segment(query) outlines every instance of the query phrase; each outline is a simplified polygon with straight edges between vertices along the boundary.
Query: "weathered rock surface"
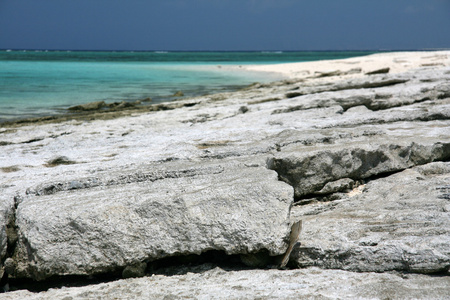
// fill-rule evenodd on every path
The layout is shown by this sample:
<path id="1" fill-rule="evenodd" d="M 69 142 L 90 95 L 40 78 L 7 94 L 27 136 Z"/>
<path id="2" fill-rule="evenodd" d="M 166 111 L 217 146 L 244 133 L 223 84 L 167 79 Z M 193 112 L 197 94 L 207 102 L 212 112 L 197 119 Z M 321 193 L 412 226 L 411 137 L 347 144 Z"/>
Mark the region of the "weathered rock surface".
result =
<path id="1" fill-rule="evenodd" d="M 293 216 L 301 216 L 305 225 L 301 240 L 303 244 L 294 250 L 295 264 L 299 267 L 314 266 L 363 272 L 373 271 L 380 272 L 393 270 L 420 273 L 430 273 L 447 272 L 450 267 L 450 205 L 445 196 L 449 189 L 450 175 L 450 163 L 439 162 L 409 169 L 399 173 L 368 182 L 361 190 L 363 192 L 352 196 L 345 194 L 340 199 L 330 203 L 317 203 L 313 205 L 294 207 Z"/>
<path id="2" fill-rule="evenodd" d="M 287 247 L 286 243 L 289 232 L 289 211 L 293 196 L 292 187 L 277 180 L 277 174 L 264 168 L 229 165 L 218 165 L 206 170 L 205 166 L 197 170 L 177 170 L 178 176 L 155 179 L 143 173 L 135 181 L 130 175 L 126 185 L 117 182 L 90 188 L 62 183 L 70 190 L 57 192 L 57 188 L 45 188 L 36 194 L 48 194 L 40 196 L 29 196 L 22 201 L 18 209 L 16 225 L 21 229 L 15 257 L 17 264 L 15 277 L 29 277 L 40 280 L 53 275 L 86 275 L 111 272 L 137 262 L 145 262 L 176 255 L 198 254 L 210 250 L 222 250 L 228 254 L 251 253 L 266 249 L 273 255 L 283 254 Z M 156 167 L 149 164 L 144 169 Z"/>
<path id="3" fill-rule="evenodd" d="M 62 282 L 71 275 L 98 276 L 112 273 L 132 277 L 152 274 L 151 265 L 161 260 L 189 260 L 190 256 L 217 250 L 223 255 L 237 254 L 255 268 L 274 264 L 276 258 L 267 257 L 283 254 L 287 247 L 290 225 L 300 219 L 304 222 L 299 244 L 294 247 L 288 267 L 309 269 L 293 271 L 266 270 L 189 274 L 178 277 L 147 277 L 76 289 L 54 291 L 33 295 L 23 292 L 7 294 L 28 297 L 96 297 L 101 293 L 115 293 L 114 286 L 133 286 L 122 292 L 138 297 L 203 293 L 208 285 L 211 291 L 233 289 L 237 298 L 269 297 L 290 298 L 296 296 L 382 298 L 386 295 L 401 298 L 439 298 L 448 288 L 450 261 L 449 161 L 450 157 L 450 71 L 448 67 L 428 66 L 411 72 L 368 75 L 357 74 L 329 76 L 256 85 L 240 91 L 153 105 L 114 120 L 89 118 L 84 122 L 77 113 L 73 120 L 52 124 L 9 124 L 0 129 L 0 227 L 0 248 L 2 271 L 8 270 L 9 279 L 45 280 L 55 275 Z M 289 283 L 277 294 L 268 294 L 277 284 L 268 284 L 274 277 Z M 155 280 L 167 287 L 161 294 L 147 287 Z M 352 273 L 352 272 L 407 272 L 406 280 L 394 274 Z M 335 286 L 321 283 L 324 276 L 336 282 Z M 242 274 L 252 279 L 236 285 Z M 187 284 L 169 288 L 175 279 Z M 58 157 L 69 163 L 49 163 Z M 200 285 L 188 284 L 194 276 Z"/>
<path id="4" fill-rule="evenodd" d="M 18 291 L 0 295 L 0 299 L 21 299 L 25 300 L 52 299 L 208 299 L 425 299 L 448 299 L 448 287 L 450 283 L 450 276 L 434 277 L 417 274 L 373 273 L 357 273 L 338 270 L 323 270 L 316 268 L 283 271 L 275 270 L 261 270 L 227 271 L 206 265 L 199 269 L 194 269 L 184 274 L 172 276 L 158 275 L 143 278 L 122 280 L 85 287 L 78 287 L 53 289 L 37 294 L 26 291 Z"/>
<path id="5" fill-rule="evenodd" d="M 8 241 L 11 249 L 11 244 L 15 242 L 15 236 L 13 231 L 14 221 L 15 216 L 14 215 L 14 203 L 13 196 L 6 193 L 2 193 L 0 196 L 0 257 L 1 261 L 0 268 L 0 277 L 3 277 L 5 270 L 4 265 L 4 261 L 7 259 Z M 0 192 L 3 192 L 3 187 L 0 188 Z"/>
<path id="6" fill-rule="evenodd" d="M 348 143 L 344 149 L 340 143 L 332 146 L 324 146 L 319 150 L 304 151 L 305 146 L 288 146 L 268 162 L 270 168 L 276 170 L 282 180 L 294 187 L 296 197 L 301 197 L 322 190 L 328 183 L 347 178 L 355 180 L 369 178 L 375 176 L 398 171 L 414 166 L 436 161 L 445 161 L 450 159 L 450 141 L 444 142 L 419 143 L 413 142 L 401 144 L 394 141 L 390 144 L 385 144 L 386 139 L 374 145 L 371 139 L 371 143 Z"/>
<path id="7" fill-rule="evenodd" d="M 69 107 L 68 110 L 73 111 L 89 111 L 98 110 L 107 106 L 107 104 L 103 101 L 95 101 L 97 102 L 92 102 L 75 106 Z"/>
<path id="8" fill-rule="evenodd" d="M 390 69 L 388 66 L 387 68 L 383 68 L 375 70 L 368 72 L 366 72 L 366 75 L 383 74 L 387 73 L 391 70 Z"/>

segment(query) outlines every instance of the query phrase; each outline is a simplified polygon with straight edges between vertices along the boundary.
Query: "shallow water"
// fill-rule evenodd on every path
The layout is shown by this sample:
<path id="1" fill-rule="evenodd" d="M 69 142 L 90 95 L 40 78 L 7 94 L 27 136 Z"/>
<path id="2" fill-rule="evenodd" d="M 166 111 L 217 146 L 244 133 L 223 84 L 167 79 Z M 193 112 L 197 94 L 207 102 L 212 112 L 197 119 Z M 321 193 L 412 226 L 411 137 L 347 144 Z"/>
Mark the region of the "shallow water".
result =
<path id="1" fill-rule="evenodd" d="M 0 51 L 0 120 L 12 119 L 55 114 L 63 112 L 70 106 L 95 101 L 115 102 L 120 101 L 133 101 L 152 97 L 154 103 L 171 100 L 170 96 L 180 90 L 187 96 L 193 96 L 231 90 L 256 82 L 267 82 L 281 79 L 278 75 L 252 72 L 235 72 L 222 69 L 219 65 L 262 64 L 343 58 L 369 54 L 369 52 L 79 52 L 57 51 Z"/>

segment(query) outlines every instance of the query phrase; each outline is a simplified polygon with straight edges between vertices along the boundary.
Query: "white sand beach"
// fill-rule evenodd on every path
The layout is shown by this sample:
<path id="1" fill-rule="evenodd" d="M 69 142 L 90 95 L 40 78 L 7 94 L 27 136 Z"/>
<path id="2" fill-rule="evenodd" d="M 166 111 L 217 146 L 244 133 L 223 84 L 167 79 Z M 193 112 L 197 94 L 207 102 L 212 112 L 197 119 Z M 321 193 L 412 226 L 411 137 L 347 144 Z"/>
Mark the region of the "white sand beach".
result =
<path id="1" fill-rule="evenodd" d="M 385 68 L 390 68 L 389 73 L 399 73 L 414 69 L 426 67 L 437 67 L 450 66 L 450 50 L 448 51 L 428 51 L 406 52 L 393 52 L 381 53 L 365 56 L 345 59 L 294 63 L 263 65 L 257 65 L 243 66 L 244 69 L 253 71 L 278 72 L 291 79 L 298 78 L 307 78 L 320 76 L 322 74 L 337 74 L 335 78 L 339 79 L 347 73 L 346 77 L 354 77 L 361 76 L 366 73 L 371 72 Z"/>

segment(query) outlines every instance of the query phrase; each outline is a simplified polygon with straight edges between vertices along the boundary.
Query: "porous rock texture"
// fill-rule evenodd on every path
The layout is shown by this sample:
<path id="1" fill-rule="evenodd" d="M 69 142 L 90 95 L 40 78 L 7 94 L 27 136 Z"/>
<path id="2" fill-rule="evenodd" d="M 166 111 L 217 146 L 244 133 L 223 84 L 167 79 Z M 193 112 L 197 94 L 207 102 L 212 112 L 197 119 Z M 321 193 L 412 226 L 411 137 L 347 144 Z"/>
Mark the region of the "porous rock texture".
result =
<path id="1" fill-rule="evenodd" d="M 0 299 L 93 298 L 162 298 L 166 297 L 220 298 L 222 294 L 229 298 L 296 298 L 300 295 L 321 298 L 442 298 L 448 295 L 450 259 L 450 69 L 448 59 L 445 66 L 424 67 L 406 72 L 369 75 L 340 72 L 330 75 L 255 85 L 240 91 L 177 101 L 176 106 L 156 104 L 121 118 L 106 120 L 74 117 L 71 121 L 7 124 L 0 127 L 0 225 L 1 269 L 6 290 L 22 280 L 44 282 L 56 277 L 61 286 L 72 275 L 82 276 L 86 286 L 38 293 L 20 291 L 1 294 Z M 184 266 L 191 257 L 214 251 L 218 256 L 241 255 L 242 261 L 253 267 L 273 266 L 288 247 L 290 224 L 303 220 L 303 230 L 287 267 L 302 270 L 246 269 L 236 261 L 226 271 L 204 264 L 197 268 Z M 172 267 L 181 271 L 175 276 L 164 275 L 89 285 L 89 278 L 121 273 L 124 278 L 154 274 L 154 265 L 162 260 L 174 261 Z"/>
<path id="2" fill-rule="evenodd" d="M 205 265 L 202 270 L 197 270 L 181 275 L 168 276 L 162 275 L 154 275 L 150 277 L 122 280 L 85 287 L 79 287 L 52 289 L 38 294 L 23 290 L 0 295 L 1 299 L 27 299 L 31 300 L 76 299 L 448 299 L 448 277 L 434 277 L 417 274 L 359 273 L 337 270 L 324 270 L 316 268 L 283 271 L 277 270 L 253 270 L 229 271 Z"/>
<path id="3" fill-rule="evenodd" d="M 85 275 L 110 272 L 136 262 L 153 261 L 167 256 L 197 254 L 210 250 L 222 250 L 229 254 L 251 253 L 266 249 L 274 255 L 281 254 L 286 250 L 285 237 L 289 235 L 289 211 L 293 198 L 292 188 L 286 184 L 277 180 L 277 173 L 261 167 L 229 166 L 225 164 L 210 167 L 206 166 L 176 171 L 175 176 L 156 179 L 151 174 L 144 174 L 137 180 L 131 177 L 127 180 L 90 188 L 71 189 L 67 191 L 52 192 L 46 187 L 42 188 L 48 195 L 29 197 L 23 200 L 17 211 L 16 225 L 21 229 L 17 249 L 17 270 L 15 276 L 43 279 L 52 275 Z M 141 170 L 157 169 L 157 165 L 140 166 Z"/>
<path id="4" fill-rule="evenodd" d="M 269 161 L 269 166 L 278 172 L 281 179 L 287 182 L 295 188 L 295 196 L 301 197 L 318 191 L 322 193 L 325 185 L 341 179 L 348 179 L 359 180 L 403 170 L 414 166 L 436 161 L 448 160 L 450 156 L 450 143 L 446 142 L 442 143 L 432 139 L 428 140 L 414 138 L 409 141 L 405 138 L 399 142 L 394 139 L 390 142 L 386 139 L 377 140 L 372 138 L 371 143 L 362 142 L 354 143 L 348 141 L 345 149 L 340 142 L 331 146 L 327 145 L 320 148 L 320 150 L 306 152 L 303 146 L 286 147 L 286 151 L 282 152 Z"/>
<path id="5" fill-rule="evenodd" d="M 3 194 L 0 198 L 0 225 L 1 223 L 0 232 L 0 256 L 1 260 L 0 271 L 0 276 L 3 277 L 5 270 L 4 266 L 4 262 L 7 258 L 8 246 L 15 242 L 16 238 L 13 231 L 14 223 L 13 225 L 14 215 L 14 201 L 13 195 L 9 195 Z M 11 249 L 11 245 L 9 248 Z"/>
<path id="6" fill-rule="evenodd" d="M 448 198 L 450 175 L 450 163 L 436 162 L 403 171 L 386 177 L 371 181 L 361 188 L 361 193 L 350 195 L 344 194 L 341 198 L 330 203 L 317 203 L 313 205 L 295 207 L 293 215 L 301 216 L 305 222 L 302 243 L 295 251 L 294 263 L 299 267 L 314 266 L 363 272 L 401 271 L 419 273 L 434 273 L 447 272 L 450 266 L 450 204 Z"/>

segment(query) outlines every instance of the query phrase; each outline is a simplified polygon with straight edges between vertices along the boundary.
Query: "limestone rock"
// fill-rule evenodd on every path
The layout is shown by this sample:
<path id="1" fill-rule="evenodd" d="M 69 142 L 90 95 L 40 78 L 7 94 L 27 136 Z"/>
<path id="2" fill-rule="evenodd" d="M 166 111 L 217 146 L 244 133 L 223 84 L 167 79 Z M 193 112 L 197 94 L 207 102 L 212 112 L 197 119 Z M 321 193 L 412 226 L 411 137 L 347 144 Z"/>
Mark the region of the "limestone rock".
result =
<path id="1" fill-rule="evenodd" d="M 7 257 L 8 244 L 12 246 L 11 244 L 15 242 L 14 231 L 13 233 L 14 228 L 11 228 L 12 223 L 14 223 L 14 211 L 15 209 L 14 204 L 13 195 L 6 193 L 2 193 L 4 189 L 0 188 L 0 279 L 2 278 L 5 271 L 5 267 L 4 264 Z"/>
<path id="2" fill-rule="evenodd" d="M 385 74 L 389 72 L 390 70 L 390 68 L 388 67 L 384 68 L 383 68 L 375 70 L 368 72 L 364 73 L 367 75 L 381 74 Z"/>
<path id="3" fill-rule="evenodd" d="M 348 75 L 353 74 L 357 74 L 362 72 L 362 69 L 360 68 L 353 68 L 345 72 L 343 72 L 343 74 Z"/>
<path id="4" fill-rule="evenodd" d="M 142 101 L 138 100 L 134 102 L 132 102 L 124 101 L 112 103 L 108 105 L 109 108 L 115 110 L 121 110 L 129 108 L 133 108 L 141 104 L 141 102 Z"/>
<path id="5" fill-rule="evenodd" d="M 341 269 L 362 272 L 382 272 L 395 270 L 418 273 L 427 273 L 448 272 L 450 265 L 450 207 L 445 196 L 449 189 L 450 171 L 450 163 L 438 162 L 414 168 L 383 178 L 371 181 L 365 185 L 363 192 L 351 197 L 349 196 L 333 203 L 317 204 L 313 207 L 295 207 L 293 214 L 297 218 L 302 218 L 305 225 L 300 247 L 295 248 L 292 256 L 298 267 L 317 266 L 324 268 Z"/>
<path id="6" fill-rule="evenodd" d="M 315 71 L 315 76 L 320 78 L 321 77 L 328 77 L 341 75 L 343 73 L 339 70 L 330 70 L 332 71 L 316 72 Z"/>
<path id="7" fill-rule="evenodd" d="M 76 162 L 70 160 L 68 157 L 64 156 L 59 156 L 54 158 L 53 158 L 46 163 L 45 165 L 49 167 L 54 167 L 60 165 L 62 165 L 75 164 Z"/>
<path id="8" fill-rule="evenodd" d="M 329 83 L 321 85 L 306 86 L 299 88 L 294 92 L 290 92 L 286 94 L 286 98 L 292 98 L 300 96 L 320 93 L 327 92 L 332 92 L 349 90 L 360 89 L 379 88 L 392 86 L 406 83 L 408 79 L 397 77 L 376 77 L 371 79 L 361 78 L 338 82 L 330 84 Z"/>
<path id="9" fill-rule="evenodd" d="M 282 254 L 286 250 L 289 233 L 289 211 L 293 196 L 292 188 L 277 180 L 277 174 L 262 167 L 251 167 L 228 165 L 221 173 L 203 174 L 175 178 L 167 177 L 152 181 L 144 178 L 124 185 L 120 184 L 58 191 L 40 196 L 30 194 L 20 205 L 17 211 L 17 225 L 20 229 L 17 251 L 17 277 L 31 277 L 38 280 L 54 275 L 86 275 L 113 271 L 138 261 L 148 262 L 169 256 L 197 254 L 210 250 L 222 250 L 228 254 L 251 253 L 267 249 L 272 255 Z"/>
<path id="10" fill-rule="evenodd" d="M 69 107 L 68 110 L 73 111 L 92 111 L 99 110 L 107 106 L 105 102 L 103 101 L 95 101 L 97 102 L 92 102 L 75 106 Z"/>
<path id="11" fill-rule="evenodd" d="M 324 187 L 319 191 L 316 191 L 315 194 L 324 195 L 338 192 L 342 192 L 351 190 L 355 184 L 355 181 L 349 178 L 344 178 L 333 181 L 326 183 Z"/>
<path id="12" fill-rule="evenodd" d="M 25 300 L 48 299 L 70 299 L 74 300 L 83 299 L 196 299 L 200 298 L 211 299 L 302 299 L 447 299 L 450 280 L 448 276 L 438 276 L 434 277 L 418 274 L 374 273 L 358 273 L 339 270 L 323 270 L 316 268 L 312 268 L 296 270 L 257 270 L 227 271 L 217 267 L 205 265 L 195 269 L 187 269 L 184 274 L 171 276 L 159 275 L 141 278 L 135 278 L 81 287 L 67 287 L 60 289 L 51 289 L 45 292 L 35 293 L 24 290 L 1 294 L 0 299 L 9 300 L 21 299 Z"/>
<path id="13" fill-rule="evenodd" d="M 426 144 L 412 142 L 404 144 L 395 143 L 378 145 L 374 144 L 345 145 L 329 146 L 329 150 L 318 150 L 309 152 L 301 151 L 302 147 L 294 146 L 288 147 L 267 162 L 270 168 L 277 171 L 281 179 L 294 187 L 296 197 L 306 196 L 324 188 L 326 184 L 343 178 L 360 179 L 401 170 L 414 166 L 441 160 L 448 160 L 450 156 L 450 142 Z"/>

